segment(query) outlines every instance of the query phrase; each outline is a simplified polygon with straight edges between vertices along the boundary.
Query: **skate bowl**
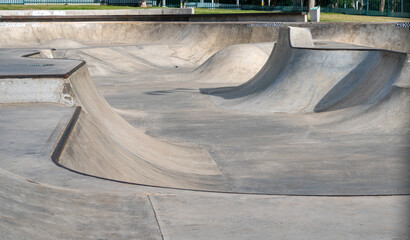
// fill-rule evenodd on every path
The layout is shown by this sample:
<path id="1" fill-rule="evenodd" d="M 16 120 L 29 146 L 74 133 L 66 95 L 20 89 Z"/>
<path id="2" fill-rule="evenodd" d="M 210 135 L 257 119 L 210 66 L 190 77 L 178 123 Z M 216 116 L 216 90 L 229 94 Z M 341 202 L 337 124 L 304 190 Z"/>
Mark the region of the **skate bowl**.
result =
<path id="1" fill-rule="evenodd" d="M 7 238 L 23 238 L 33 235 L 35 239 L 76 238 L 208 239 L 213 237 L 230 239 L 269 238 L 279 232 L 283 238 L 301 238 L 300 231 L 269 227 L 283 221 L 301 226 L 315 218 L 314 224 L 307 226 L 304 237 L 315 238 L 325 223 L 329 223 L 331 233 L 323 235 L 322 240 L 345 232 L 345 227 L 340 227 L 341 222 L 355 230 L 353 236 L 369 238 L 373 237 L 402 238 L 407 237 L 407 213 L 410 190 L 409 136 L 410 132 L 409 30 L 397 24 L 228 23 L 69 22 L 9 22 L 0 24 L 3 33 L 0 37 L 0 176 L 1 184 L 0 229 Z M 252 229 L 241 229 L 251 222 Z"/>
<path id="2" fill-rule="evenodd" d="M 318 112 L 331 111 L 379 102 L 384 97 L 390 94 L 392 88 L 404 66 L 407 54 L 371 49 L 327 49 L 324 44 L 319 48 L 315 48 L 310 32 L 294 28 L 282 30 L 279 35 L 279 40 L 266 64 L 256 76 L 244 84 L 218 95 L 224 100 L 215 97 L 214 102 L 218 105 L 228 108 L 252 111 L 271 112 Z M 340 59 L 345 59 L 346 65 L 340 64 Z"/>

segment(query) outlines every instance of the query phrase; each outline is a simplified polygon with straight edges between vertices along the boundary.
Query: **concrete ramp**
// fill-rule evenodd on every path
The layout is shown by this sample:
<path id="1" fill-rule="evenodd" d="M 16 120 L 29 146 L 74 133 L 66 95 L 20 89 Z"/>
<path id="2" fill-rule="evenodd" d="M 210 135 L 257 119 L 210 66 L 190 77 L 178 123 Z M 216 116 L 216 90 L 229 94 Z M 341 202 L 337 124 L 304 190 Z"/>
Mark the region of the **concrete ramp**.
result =
<path id="1" fill-rule="evenodd" d="M 62 135 L 52 156 L 56 163 L 66 168 L 76 172 L 101 178 L 125 182 L 174 188 L 194 189 L 220 191 L 229 191 L 230 188 L 219 168 L 207 151 L 198 145 L 171 141 L 164 142 L 153 138 L 136 129 L 132 126 L 115 111 L 110 106 L 97 90 L 90 76 L 87 66 L 84 61 L 53 59 L 39 59 L 42 51 L 30 50 L 11 50 L 2 52 L 3 55 L 9 54 L 9 64 L 3 64 L 0 69 L 4 69 L 0 81 L 0 103 L 57 103 L 76 107 L 82 111 L 76 111 L 65 131 Z M 9 65 L 14 67 L 9 72 L 5 72 Z M 27 58 L 34 55 L 36 58 Z"/>
<path id="2" fill-rule="evenodd" d="M 376 128 L 377 132 L 382 132 L 399 135 L 410 130 L 410 88 L 405 88 L 393 86 L 389 94 L 388 94 L 376 104 L 363 107 L 361 107 L 355 111 L 350 111 L 353 113 L 343 115 L 343 121 L 336 121 L 331 124 L 331 128 L 339 130 L 348 129 L 351 131 L 366 132 L 374 132 Z M 409 144 L 409 138 L 403 137 L 402 142 Z M 327 128 L 326 123 L 322 127 Z"/>
<path id="3" fill-rule="evenodd" d="M 96 89 L 86 67 L 82 67 L 69 78 L 75 100 L 83 109 L 73 130 L 57 162 L 63 166 L 74 171 L 107 179 L 140 184 L 177 188 L 223 191 L 230 190 L 218 167 L 205 150 L 192 144 L 165 142 L 160 141 L 138 131 L 114 111 Z"/>
<path id="4" fill-rule="evenodd" d="M 405 62 L 406 54 L 366 48 L 342 49 L 315 47 L 308 29 L 289 27 L 280 29 L 278 42 L 275 46 L 267 62 L 258 74 L 247 82 L 237 87 L 201 90 L 203 92 L 213 94 L 215 104 L 224 108 L 245 111 L 268 112 L 285 112 L 289 113 L 304 112 L 319 112 L 342 109 L 365 104 L 375 103 L 388 94 L 401 71 Z"/>
<path id="5" fill-rule="evenodd" d="M 266 62 L 275 43 L 267 42 L 269 43 L 245 44 L 241 44 L 230 46 L 219 51 L 213 55 L 191 73 L 187 77 L 196 81 L 203 82 L 216 82 L 234 83 L 239 84 L 245 82 L 254 76 Z"/>

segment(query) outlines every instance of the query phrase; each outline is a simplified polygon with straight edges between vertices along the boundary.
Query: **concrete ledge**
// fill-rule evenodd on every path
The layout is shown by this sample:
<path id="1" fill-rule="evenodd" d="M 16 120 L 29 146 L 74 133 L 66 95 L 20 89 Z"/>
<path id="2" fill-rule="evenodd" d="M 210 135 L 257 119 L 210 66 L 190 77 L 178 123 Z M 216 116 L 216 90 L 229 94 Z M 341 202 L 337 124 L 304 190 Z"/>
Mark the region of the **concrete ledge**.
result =
<path id="1" fill-rule="evenodd" d="M 131 9 L 109 10 L 0 10 L 0 16 L 85 16 L 92 15 L 90 16 L 99 15 L 105 15 L 109 16 L 116 15 L 126 15 L 124 16 L 133 15 L 161 15 L 165 14 L 174 15 L 178 15 L 182 14 L 185 15 L 190 14 L 194 14 L 194 8 L 165 8 L 161 9 Z"/>
<path id="2" fill-rule="evenodd" d="M 28 22 L 32 21 L 37 22 L 61 22 L 96 21 L 152 21 L 175 22 L 259 22 L 307 22 L 307 13 L 303 12 L 271 13 L 256 13 L 234 14 L 203 14 L 199 15 L 191 14 L 175 14 L 141 15 L 84 15 L 41 15 L 36 16 L 22 15 L 17 15 L 11 16 L 1 15 L 0 11 L 0 17 L 1 21 L 20 22 Z"/>
<path id="3" fill-rule="evenodd" d="M 307 12 L 275 12 L 273 13 L 251 13 L 229 14 L 203 14 L 193 15 L 189 17 L 189 21 L 194 22 L 251 22 L 255 21 L 266 22 L 307 22 Z"/>

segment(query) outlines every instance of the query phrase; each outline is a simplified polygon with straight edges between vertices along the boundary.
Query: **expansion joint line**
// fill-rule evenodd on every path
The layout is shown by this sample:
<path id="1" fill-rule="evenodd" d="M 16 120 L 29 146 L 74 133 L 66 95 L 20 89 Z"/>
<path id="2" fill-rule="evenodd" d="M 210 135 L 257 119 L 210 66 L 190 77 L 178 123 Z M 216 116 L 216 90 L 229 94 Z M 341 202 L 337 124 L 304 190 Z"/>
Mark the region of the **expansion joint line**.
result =
<path id="1" fill-rule="evenodd" d="M 152 201 L 149 194 L 148 196 L 147 194 L 147 197 L 151 206 L 152 210 L 154 214 L 155 219 L 157 223 L 158 228 L 161 235 L 161 239 L 164 240 L 164 238 L 159 222 L 156 212 L 156 211 L 153 205 Z"/>

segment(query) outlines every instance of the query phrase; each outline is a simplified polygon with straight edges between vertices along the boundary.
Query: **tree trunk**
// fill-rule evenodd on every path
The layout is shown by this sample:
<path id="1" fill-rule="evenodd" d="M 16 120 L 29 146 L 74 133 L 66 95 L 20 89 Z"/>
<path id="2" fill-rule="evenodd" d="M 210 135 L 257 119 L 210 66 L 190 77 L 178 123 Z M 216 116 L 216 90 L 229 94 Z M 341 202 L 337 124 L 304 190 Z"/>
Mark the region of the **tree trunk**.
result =
<path id="1" fill-rule="evenodd" d="M 309 0 L 309 5 L 308 6 L 309 10 L 313 8 L 315 5 L 315 0 Z"/>
<path id="2" fill-rule="evenodd" d="M 385 0 L 381 0 L 380 2 L 380 6 L 379 10 L 380 12 L 384 12 L 385 4 Z"/>

